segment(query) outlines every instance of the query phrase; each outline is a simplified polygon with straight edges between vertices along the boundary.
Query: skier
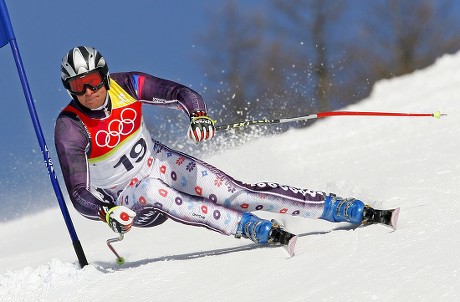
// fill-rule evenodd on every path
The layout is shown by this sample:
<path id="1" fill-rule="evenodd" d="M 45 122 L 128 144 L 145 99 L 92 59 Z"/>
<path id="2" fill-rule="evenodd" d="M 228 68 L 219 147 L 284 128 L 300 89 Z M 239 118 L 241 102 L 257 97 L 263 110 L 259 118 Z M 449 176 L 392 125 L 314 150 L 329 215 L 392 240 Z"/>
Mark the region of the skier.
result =
<path id="1" fill-rule="evenodd" d="M 343 199 L 332 194 L 265 182 L 250 185 L 237 180 L 205 162 L 183 153 L 169 148 L 158 141 L 152 140 L 143 119 L 142 104 L 165 106 L 183 110 L 191 118 L 187 136 L 196 143 L 212 139 L 215 133 L 214 121 L 207 115 L 207 107 L 198 93 L 183 85 L 140 72 L 123 72 L 110 74 L 107 62 L 98 50 L 87 46 L 79 46 L 72 49 L 63 57 L 61 65 L 61 80 L 72 99 L 59 115 L 55 127 L 55 143 L 64 179 L 71 201 L 78 212 L 89 219 L 105 221 L 116 233 L 127 233 L 133 226 L 140 227 L 152 227 L 161 224 L 168 218 L 188 225 L 201 226 L 228 235 L 247 238 L 259 244 L 279 243 L 279 225 L 273 221 L 263 220 L 250 212 L 260 210 L 311 218 L 319 218 L 333 222 L 348 222 L 359 225 L 374 222 L 377 211 L 356 198 Z"/>

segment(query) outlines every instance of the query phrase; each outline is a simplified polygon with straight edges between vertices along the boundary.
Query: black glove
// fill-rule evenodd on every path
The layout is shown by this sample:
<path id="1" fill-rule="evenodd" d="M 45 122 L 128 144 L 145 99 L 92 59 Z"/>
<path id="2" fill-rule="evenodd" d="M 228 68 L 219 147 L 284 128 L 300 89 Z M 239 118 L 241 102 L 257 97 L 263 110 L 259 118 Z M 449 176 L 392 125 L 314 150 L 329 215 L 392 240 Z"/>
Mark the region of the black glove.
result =
<path id="1" fill-rule="evenodd" d="M 192 114 L 191 119 L 190 126 L 188 130 L 188 136 L 191 140 L 195 142 L 199 142 L 205 140 L 209 140 L 213 138 L 215 134 L 215 126 L 216 121 L 211 119 L 206 112 L 202 111 L 197 111 Z"/>
<path id="2" fill-rule="evenodd" d="M 109 208 L 105 206 L 101 206 L 99 209 L 99 216 L 102 221 L 106 222 L 113 231 L 117 233 L 127 233 L 131 228 L 133 224 L 134 217 L 136 216 L 136 213 L 130 209 L 124 206 L 116 206 Z"/>

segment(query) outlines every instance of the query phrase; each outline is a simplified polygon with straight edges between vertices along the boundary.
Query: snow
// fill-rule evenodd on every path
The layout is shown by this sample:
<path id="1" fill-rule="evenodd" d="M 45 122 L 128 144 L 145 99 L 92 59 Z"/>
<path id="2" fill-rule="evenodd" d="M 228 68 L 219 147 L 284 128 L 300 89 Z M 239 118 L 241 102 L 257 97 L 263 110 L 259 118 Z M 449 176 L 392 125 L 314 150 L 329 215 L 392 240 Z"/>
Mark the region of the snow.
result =
<path id="1" fill-rule="evenodd" d="M 370 97 L 343 110 L 410 112 L 434 112 L 438 110 L 449 115 L 440 119 L 421 117 L 333 117 L 320 120 L 311 127 L 253 141 L 242 146 L 205 159 L 237 178 L 248 182 L 271 181 L 312 189 L 330 191 L 344 197 L 355 196 L 376 207 L 402 207 L 397 231 L 378 225 L 354 228 L 347 224 L 334 224 L 322 221 L 259 213 L 262 217 L 275 217 L 286 223 L 288 228 L 299 234 L 295 257 L 289 258 L 284 248 L 261 248 L 244 239 L 239 240 L 199 228 L 194 228 L 169 221 L 161 226 L 150 229 L 135 229 L 113 247 L 127 260 L 124 265 L 118 266 L 113 255 L 106 245 L 106 239 L 116 237 L 104 224 L 87 220 L 68 207 L 90 265 L 80 269 L 62 217 L 57 207 L 36 214 L 0 224 L 0 301 L 293 301 L 460 301 L 460 219 L 459 188 L 460 180 L 459 137 L 460 54 L 442 56 L 433 66 L 402 77 L 378 82 Z"/>

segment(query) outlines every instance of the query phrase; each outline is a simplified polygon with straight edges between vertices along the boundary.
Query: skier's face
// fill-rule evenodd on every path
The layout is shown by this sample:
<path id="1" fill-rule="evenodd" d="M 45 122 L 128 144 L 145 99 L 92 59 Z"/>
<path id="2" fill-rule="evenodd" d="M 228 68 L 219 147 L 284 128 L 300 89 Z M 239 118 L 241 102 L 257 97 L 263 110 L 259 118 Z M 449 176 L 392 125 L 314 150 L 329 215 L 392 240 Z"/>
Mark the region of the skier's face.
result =
<path id="1" fill-rule="evenodd" d="M 90 109 L 95 109 L 99 108 L 104 104 L 107 94 L 107 90 L 105 86 L 102 87 L 98 89 L 99 90 L 94 91 L 88 87 L 83 95 L 78 95 L 76 96 L 80 104 Z"/>

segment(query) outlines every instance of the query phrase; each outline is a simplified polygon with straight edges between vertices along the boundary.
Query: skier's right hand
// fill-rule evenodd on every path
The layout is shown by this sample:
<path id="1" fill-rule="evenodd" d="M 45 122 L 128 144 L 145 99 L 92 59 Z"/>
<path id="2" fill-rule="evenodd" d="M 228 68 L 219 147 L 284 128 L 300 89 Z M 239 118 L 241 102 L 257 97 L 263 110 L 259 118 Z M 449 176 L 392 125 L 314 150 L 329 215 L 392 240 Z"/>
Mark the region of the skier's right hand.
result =
<path id="1" fill-rule="evenodd" d="M 115 206 L 107 210 L 107 208 L 101 207 L 99 211 L 99 215 L 101 220 L 105 221 L 114 232 L 123 234 L 128 232 L 131 228 L 133 224 L 134 218 L 136 215 L 136 213 L 130 209 L 124 206 Z"/>

